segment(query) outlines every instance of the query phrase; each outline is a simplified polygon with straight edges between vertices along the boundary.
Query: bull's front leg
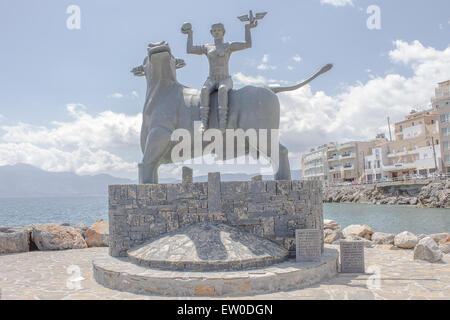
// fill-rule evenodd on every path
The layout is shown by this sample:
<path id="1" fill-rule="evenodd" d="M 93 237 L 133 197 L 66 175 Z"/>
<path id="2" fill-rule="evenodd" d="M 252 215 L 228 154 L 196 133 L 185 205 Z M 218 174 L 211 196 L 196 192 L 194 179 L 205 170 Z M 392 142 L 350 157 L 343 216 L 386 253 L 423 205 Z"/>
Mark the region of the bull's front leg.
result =
<path id="1" fill-rule="evenodd" d="M 158 184 L 158 169 L 160 165 L 163 160 L 164 155 L 170 150 L 170 138 L 172 133 L 169 129 L 162 127 L 156 127 L 151 129 L 147 137 L 145 147 L 144 155 L 143 160 L 141 164 L 139 164 L 139 183 L 144 184 Z"/>

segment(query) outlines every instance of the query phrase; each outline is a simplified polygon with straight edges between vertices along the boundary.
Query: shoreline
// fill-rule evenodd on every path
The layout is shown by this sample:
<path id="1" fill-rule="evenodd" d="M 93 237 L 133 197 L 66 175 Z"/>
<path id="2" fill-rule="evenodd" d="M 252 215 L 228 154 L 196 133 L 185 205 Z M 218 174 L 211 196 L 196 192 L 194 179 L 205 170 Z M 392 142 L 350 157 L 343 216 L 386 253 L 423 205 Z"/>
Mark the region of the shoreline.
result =
<path id="1" fill-rule="evenodd" d="M 426 184 L 397 184 L 393 185 L 385 184 L 354 185 L 340 186 L 324 187 L 322 193 L 324 203 L 355 203 L 381 205 L 388 205 L 411 206 L 418 208 L 433 208 L 450 209 L 450 179 L 439 181 L 432 181 Z"/>

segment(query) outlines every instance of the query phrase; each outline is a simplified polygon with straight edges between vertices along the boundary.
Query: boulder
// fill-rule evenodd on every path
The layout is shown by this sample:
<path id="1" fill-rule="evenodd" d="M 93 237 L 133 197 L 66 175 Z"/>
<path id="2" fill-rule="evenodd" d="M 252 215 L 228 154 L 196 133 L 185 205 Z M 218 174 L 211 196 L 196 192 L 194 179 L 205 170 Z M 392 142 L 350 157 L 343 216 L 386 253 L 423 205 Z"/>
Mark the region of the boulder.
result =
<path id="1" fill-rule="evenodd" d="M 441 250 L 444 254 L 450 254 L 450 236 L 446 237 L 448 238 L 442 240 L 439 242 L 439 246 Z"/>
<path id="2" fill-rule="evenodd" d="M 337 230 L 341 230 L 341 228 L 338 222 L 334 221 L 335 220 L 324 219 L 324 229 Z"/>
<path id="3" fill-rule="evenodd" d="M 0 254 L 17 253 L 22 252 L 26 252 L 30 250 L 30 230 L 27 228 L 22 228 L 12 227 L 0 226 Z"/>
<path id="4" fill-rule="evenodd" d="M 87 231 L 86 241 L 88 246 L 91 247 L 105 247 L 109 246 L 108 237 L 109 239 L 109 224 L 107 221 L 100 219 L 95 222 Z"/>
<path id="5" fill-rule="evenodd" d="M 33 242 L 39 250 L 53 250 L 76 249 L 82 249 L 88 247 L 80 232 L 78 229 L 72 227 L 62 226 L 55 224 L 45 224 L 43 225 L 35 225 L 32 227 L 31 238 Z"/>
<path id="6" fill-rule="evenodd" d="M 377 244 L 387 244 L 389 245 L 394 244 L 394 239 L 395 235 L 387 233 L 379 232 L 375 232 L 372 236 L 371 238 L 374 243 Z"/>
<path id="7" fill-rule="evenodd" d="M 400 205 L 405 205 L 410 204 L 410 198 L 402 196 L 401 196 L 397 199 L 396 203 Z"/>
<path id="8" fill-rule="evenodd" d="M 434 234 L 430 234 L 429 237 L 432 238 L 437 244 L 441 243 L 439 242 L 448 238 L 450 238 L 450 234 L 448 233 L 438 233 Z"/>
<path id="9" fill-rule="evenodd" d="M 331 244 L 336 241 L 344 238 L 344 236 L 342 232 L 340 230 L 324 229 L 324 242 L 328 244 Z"/>
<path id="10" fill-rule="evenodd" d="M 419 234 L 418 236 L 417 234 L 418 241 L 419 241 L 424 238 L 428 236 L 424 234 Z"/>
<path id="11" fill-rule="evenodd" d="M 427 261 L 432 262 L 437 262 L 441 260 L 443 255 L 442 252 L 436 243 L 433 239 L 429 237 L 426 237 L 419 241 L 414 250 L 414 260 L 418 259 Z"/>
<path id="12" fill-rule="evenodd" d="M 366 225 L 350 225 L 343 230 L 343 233 L 346 238 L 352 235 L 356 236 L 370 240 L 371 236 L 374 232 L 372 228 L 370 226 Z"/>
<path id="13" fill-rule="evenodd" d="M 413 233 L 406 231 L 403 232 L 398 234 L 394 237 L 394 245 L 399 248 L 406 249 L 413 249 L 416 245 L 418 243 L 418 239 Z"/>
<path id="14" fill-rule="evenodd" d="M 83 223 L 79 223 L 74 226 L 74 227 L 79 230 L 85 240 L 87 237 L 87 232 L 89 228 L 90 227 L 88 227 Z"/>
<path id="15" fill-rule="evenodd" d="M 450 254 L 450 243 L 445 243 L 447 244 L 439 244 L 439 248 L 440 248 L 443 254 Z"/>

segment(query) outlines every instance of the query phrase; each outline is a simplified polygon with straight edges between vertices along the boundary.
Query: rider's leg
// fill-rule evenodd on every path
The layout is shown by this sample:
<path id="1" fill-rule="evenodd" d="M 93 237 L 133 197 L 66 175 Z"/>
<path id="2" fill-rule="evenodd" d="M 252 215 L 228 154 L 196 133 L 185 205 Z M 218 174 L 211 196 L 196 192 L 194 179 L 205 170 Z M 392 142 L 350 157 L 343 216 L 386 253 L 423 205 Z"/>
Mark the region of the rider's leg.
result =
<path id="1" fill-rule="evenodd" d="M 218 101 L 219 123 L 219 129 L 225 129 L 227 125 L 228 111 L 228 94 L 229 90 L 231 90 L 233 85 L 230 77 L 221 81 L 219 85 L 218 92 Z"/>
<path id="2" fill-rule="evenodd" d="M 209 117 L 209 113 L 210 107 L 209 109 L 210 95 L 211 93 L 214 88 L 215 85 L 209 78 L 205 83 L 202 88 L 201 93 L 200 117 L 202 124 L 202 130 L 206 130 L 208 126 Z"/>

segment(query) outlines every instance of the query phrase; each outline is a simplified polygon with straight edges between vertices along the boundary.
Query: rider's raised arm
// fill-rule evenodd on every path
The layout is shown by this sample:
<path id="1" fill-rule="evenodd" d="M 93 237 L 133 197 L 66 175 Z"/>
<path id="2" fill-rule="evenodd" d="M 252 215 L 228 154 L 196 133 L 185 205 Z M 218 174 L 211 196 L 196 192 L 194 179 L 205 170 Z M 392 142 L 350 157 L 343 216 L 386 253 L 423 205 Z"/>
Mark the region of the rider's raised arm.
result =
<path id="1" fill-rule="evenodd" d="M 193 45 L 193 33 L 191 30 L 188 34 L 187 45 L 187 53 L 189 54 L 193 54 L 202 55 L 204 52 L 203 46 L 201 46 Z"/>
<path id="2" fill-rule="evenodd" d="M 251 33 L 250 29 L 254 26 L 250 24 L 246 24 L 248 25 L 245 25 L 245 42 L 232 42 L 231 45 L 231 51 L 237 51 L 246 49 L 251 48 L 252 44 Z"/>

